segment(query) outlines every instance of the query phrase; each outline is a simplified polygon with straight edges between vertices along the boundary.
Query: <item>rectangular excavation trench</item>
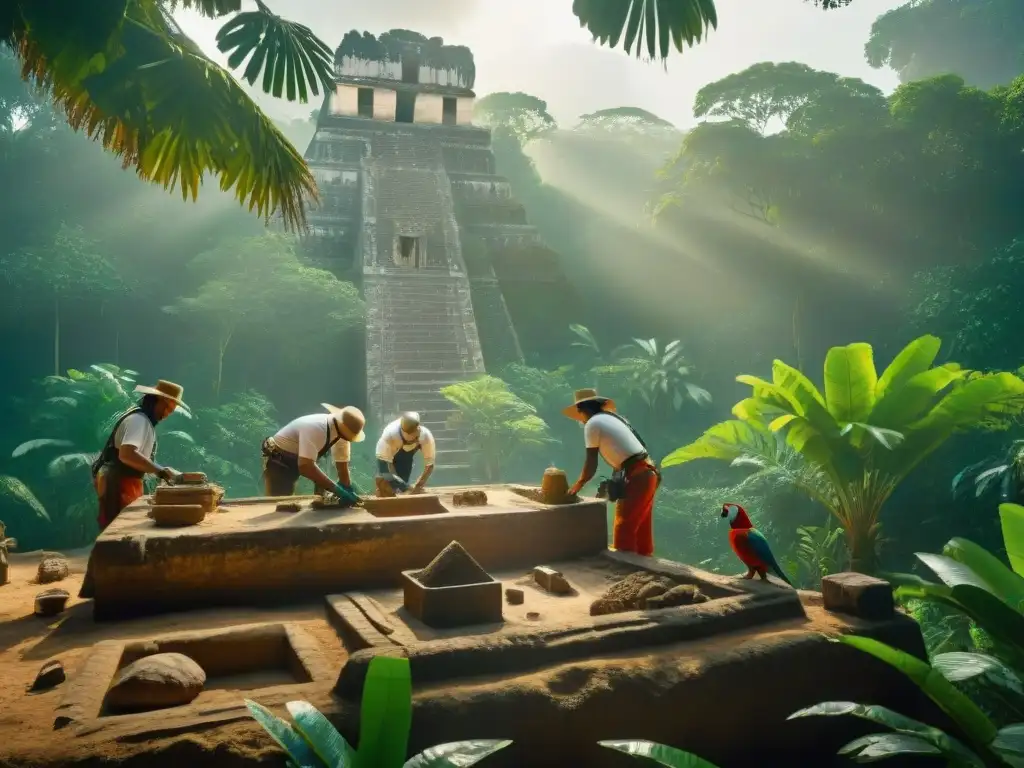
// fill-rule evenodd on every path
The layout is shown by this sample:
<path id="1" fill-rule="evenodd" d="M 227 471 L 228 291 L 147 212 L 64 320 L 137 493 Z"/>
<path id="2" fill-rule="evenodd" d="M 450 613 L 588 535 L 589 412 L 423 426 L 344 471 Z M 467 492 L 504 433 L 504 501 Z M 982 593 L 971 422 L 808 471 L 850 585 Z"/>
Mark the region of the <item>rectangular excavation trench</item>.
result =
<path id="1" fill-rule="evenodd" d="M 125 641 L 103 641 L 93 646 L 83 664 L 82 670 L 71 682 L 57 713 L 55 728 L 87 724 L 102 728 L 107 722 L 120 724 L 133 719 L 141 723 L 159 721 L 159 726 L 200 718 L 208 721 L 211 708 L 227 721 L 245 715 L 244 696 L 264 701 L 279 696 L 295 698 L 295 694 L 330 681 L 336 673 L 328 664 L 315 639 L 299 626 L 287 622 L 230 627 L 218 630 L 176 633 L 153 638 Z M 121 669 L 140 659 L 160 653 L 177 653 L 189 657 L 205 671 L 207 680 L 200 695 L 189 704 L 124 714 L 111 711 L 107 704 L 107 692 Z"/>
<path id="2" fill-rule="evenodd" d="M 806 616 L 796 591 L 775 584 L 749 583 L 662 560 L 608 552 L 593 561 L 606 561 L 613 576 L 644 571 L 697 587 L 709 599 L 703 603 L 652 610 L 632 610 L 593 617 L 577 608 L 547 622 L 510 624 L 509 611 L 523 606 L 504 605 L 506 622 L 442 630 L 425 627 L 399 605 L 401 597 L 368 597 L 360 592 L 326 597 L 327 616 L 344 640 L 350 654 L 334 690 L 345 698 L 358 698 L 369 660 L 376 655 L 408 656 L 418 686 L 477 676 L 514 676 L 528 674 L 545 667 L 643 648 L 699 641 L 724 633 L 751 630 L 772 622 L 799 620 Z M 501 587 L 514 585 L 506 576 Z"/>

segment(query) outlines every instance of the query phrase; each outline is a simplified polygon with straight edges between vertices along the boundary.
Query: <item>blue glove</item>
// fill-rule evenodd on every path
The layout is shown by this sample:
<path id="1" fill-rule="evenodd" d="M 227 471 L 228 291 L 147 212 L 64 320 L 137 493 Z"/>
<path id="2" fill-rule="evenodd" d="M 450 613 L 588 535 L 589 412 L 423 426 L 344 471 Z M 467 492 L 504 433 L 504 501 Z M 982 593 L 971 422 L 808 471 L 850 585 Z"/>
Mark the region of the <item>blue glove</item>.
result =
<path id="1" fill-rule="evenodd" d="M 359 502 L 359 498 L 354 491 L 351 486 L 347 487 L 343 486 L 340 484 L 335 484 L 333 491 L 340 500 L 351 505 L 353 505 Z"/>
<path id="2" fill-rule="evenodd" d="M 384 477 L 392 486 L 397 491 L 406 492 L 410 486 L 404 480 L 393 474 L 390 474 Z"/>

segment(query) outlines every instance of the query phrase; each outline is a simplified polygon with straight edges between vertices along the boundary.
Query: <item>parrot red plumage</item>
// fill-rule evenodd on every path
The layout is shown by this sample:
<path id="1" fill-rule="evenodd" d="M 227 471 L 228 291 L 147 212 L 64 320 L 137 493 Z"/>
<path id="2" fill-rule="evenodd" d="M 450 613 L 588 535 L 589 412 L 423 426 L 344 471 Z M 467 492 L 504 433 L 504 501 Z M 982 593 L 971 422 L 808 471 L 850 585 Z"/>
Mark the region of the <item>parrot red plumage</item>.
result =
<path id="1" fill-rule="evenodd" d="M 749 570 L 744 578 L 751 580 L 756 572 L 762 580 L 767 580 L 767 574 L 770 570 L 792 587 L 791 581 L 782 570 L 771 550 L 767 540 L 752 524 L 744 508 L 736 504 L 727 503 L 723 504 L 721 516 L 728 519 L 730 525 L 729 540 L 733 551 Z"/>

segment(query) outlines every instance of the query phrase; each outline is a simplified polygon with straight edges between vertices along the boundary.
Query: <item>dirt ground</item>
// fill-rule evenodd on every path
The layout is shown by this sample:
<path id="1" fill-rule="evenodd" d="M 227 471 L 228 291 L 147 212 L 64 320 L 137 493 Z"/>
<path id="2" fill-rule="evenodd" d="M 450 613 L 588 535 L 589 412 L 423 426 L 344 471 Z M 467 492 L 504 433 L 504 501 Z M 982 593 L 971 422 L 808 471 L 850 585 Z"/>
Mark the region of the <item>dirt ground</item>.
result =
<path id="1" fill-rule="evenodd" d="M 71 757 L 82 751 L 116 761 L 119 755 L 139 749 L 116 743 L 99 744 L 87 737 L 76 737 L 67 731 L 52 731 L 54 712 L 62 697 L 67 684 L 42 693 L 26 693 L 43 663 L 59 659 L 71 679 L 93 644 L 105 639 L 145 637 L 186 630 L 200 630 L 271 621 L 288 621 L 296 623 L 315 637 L 331 666 L 339 670 L 346 654 L 334 630 L 327 623 L 322 602 L 276 610 L 233 609 L 168 615 L 116 623 L 93 623 L 90 603 L 78 598 L 89 550 L 62 553 L 70 559 L 71 575 L 59 583 L 42 586 L 34 582 L 40 553 L 11 553 L 11 582 L 0 588 L 0 663 L 4 684 L 0 686 L 0 766 L 9 755 L 35 756 L 39 765 L 62 765 L 65 759 L 50 763 L 55 752 Z M 35 594 L 51 587 L 65 588 L 71 595 L 66 613 L 50 621 L 33 615 Z M 254 758 L 277 749 L 256 728 L 227 726 L 237 734 L 230 740 L 234 752 Z M 188 735 L 187 740 L 201 751 L 219 752 L 226 740 L 224 729 Z M 254 685 L 253 679 L 239 679 L 234 690 L 228 690 L 229 681 L 219 680 L 215 693 L 219 698 L 236 693 L 240 701 Z M 150 716 L 157 722 L 162 714 L 158 712 Z"/>

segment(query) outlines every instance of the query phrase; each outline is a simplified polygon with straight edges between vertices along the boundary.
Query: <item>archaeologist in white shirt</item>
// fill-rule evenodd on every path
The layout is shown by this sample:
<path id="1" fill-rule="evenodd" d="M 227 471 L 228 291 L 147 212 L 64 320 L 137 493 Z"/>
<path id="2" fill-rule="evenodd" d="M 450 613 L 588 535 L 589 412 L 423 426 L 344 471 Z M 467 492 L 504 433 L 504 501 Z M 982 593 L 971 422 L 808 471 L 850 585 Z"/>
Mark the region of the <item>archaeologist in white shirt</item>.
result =
<path id="1" fill-rule="evenodd" d="M 263 444 L 264 470 L 263 474 L 266 495 L 274 497 L 295 495 L 297 479 L 304 477 L 312 481 L 317 488 L 335 493 L 340 499 L 351 504 L 358 502 L 358 493 L 352 485 L 349 469 L 351 444 L 364 441 L 365 417 L 359 409 L 351 406 L 341 408 L 327 404 L 322 404 L 327 412 L 299 417 L 283 427 L 272 437 L 266 439 Z M 335 483 L 319 468 L 317 461 L 330 452 L 336 466 L 339 482 Z"/>
<path id="2" fill-rule="evenodd" d="M 422 452 L 424 463 L 423 471 L 412 488 L 416 491 L 423 490 L 434 468 L 436 453 L 435 439 L 429 429 L 421 424 L 419 414 L 414 412 L 408 412 L 386 425 L 376 446 L 376 455 L 378 466 L 378 481 L 390 486 L 392 492 L 403 492 L 409 490 L 409 483 L 412 472 L 413 458 L 417 452 Z"/>

